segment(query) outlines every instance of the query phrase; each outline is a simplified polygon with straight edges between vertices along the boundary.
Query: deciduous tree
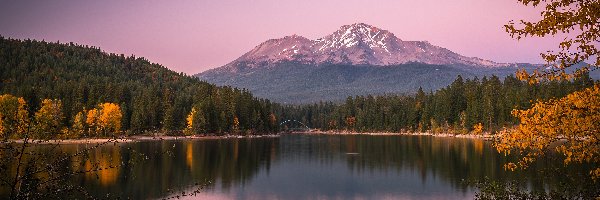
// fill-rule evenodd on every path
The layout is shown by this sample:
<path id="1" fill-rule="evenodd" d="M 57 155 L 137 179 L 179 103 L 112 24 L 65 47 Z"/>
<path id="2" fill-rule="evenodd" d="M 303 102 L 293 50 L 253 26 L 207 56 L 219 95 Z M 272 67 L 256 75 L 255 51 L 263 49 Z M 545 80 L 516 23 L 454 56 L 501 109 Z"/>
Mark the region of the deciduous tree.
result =
<path id="1" fill-rule="evenodd" d="M 193 129 L 194 125 L 194 117 L 196 113 L 197 112 L 195 107 L 194 107 L 187 116 L 186 119 L 186 130 L 185 128 L 184 133 L 187 135 L 191 135 L 195 133 Z"/>
<path id="2" fill-rule="evenodd" d="M 84 135 L 86 129 L 85 128 L 86 126 L 85 121 L 85 117 L 84 112 L 78 112 L 75 116 L 73 120 L 73 124 L 71 130 L 71 132 L 74 134 L 71 136 L 76 137 L 80 137 Z"/>
<path id="3" fill-rule="evenodd" d="M 511 113 L 520 119 L 520 124 L 514 129 L 503 132 L 496 144 L 497 150 L 506 154 L 515 153 L 520 154 L 522 157 L 518 163 L 508 163 L 505 167 L 512 170 L 518 168 L 525 168 L 539 156 L 544 155 L 547 151 L 552 149 L 565 156 L 564 163 L 569 164 L 574 162 L 579 163 L 600 163 L 600 86 L 597 85 L 579 92 L 575 92 L 561 99 L 551 100 L 546 102 L 540 101 L 534 104 L 532 108 L 525 110 L 515 110 Z M 595 178 L 600 178 L 600 168 L 597 168 L 589 173 Z"/>
<path id="4" fill-rule="evenodd" d="M 62 110 L 62 104 L 61 100 L 55 99 L 44 99 L 41 104 L 40 109 L 36 112 L 34 116 L 35 124 L 34 129 L 37 137 L 42 138 L 51 138 L 55 137 L 61 133 L 64 126 L 63 126 L 62 122 L 64 118 Z"/>
<path id="5" fill-rule="evenodd" d="M 114 103 L 103 103 L 98 106 L 99 108 L 99 113 L 97 122 L 101 130 L 104 134 L 111 133 L 116 134 L 120 132 L 121 128 L 122 113 L 119 105 Z"/>
<path id="6" fill-rule="evenodd" d="M 27 105 L 25 101 L 22 97 L 17 97 L 7 94 L 3 94 L 5 95 L 0 95 L 0 120 L 2 125 L 2 129 L 0 131 L 0 137 L 5 139 L 9 137 L 22 137 L 27 131 L 27 127 L 29 124 L 29 119 L 27 109 Z"/>
<path id="7" fill-rule="evenodd" d="M 565 156 L 565 165 L 575 162 L 583 162 L 600 163 L 600 133 L 600 87 L 597 83 L 595 86 L 570 94 L 563 98 L 537 102 L 530 109 L 518 110 L 513 110 L 512 115 L 520 119 L 520 124 L 515 128 L 503 132 L 497 140 L 496 145 L 498 151 L 508 154 L 516 152 L 522 156 L 518 163 L 509 163 L 504 166 L 512 170 L 526 167 L 538 157 L 553 149 Z M 521 21 L 521 27 L 517 28 L 513 22 L 505 26 L 507 32 L 518 39 L 527 36 L 541 37 L 574 31 L 581 33 L 573 38 L 568 37 L 559 44 L 561 51 L 557 53 L 550 51 L 546 53 L 542 53 L 542 57 L 550 64 L 550 71 L 529 73 L 522 71 L 517 72 L 517 76 L 522 80 L 528 80 L 530 84 L 537 83 L 542 79 L 554 80 L 575 77 L 585 76 L 588 66 L 573 73 L 567 73 L 566 69 L 578 63 L 596 56 L 595 65 L 592 69 L 597 69 L 600 64 L 600 58 L 596 46 L 600 38 L 600 2 L 596 0 L 577 1 L 573 0 L 518 0 L 524 4 L 534 6 L 545 5 L 545 10 L 541 12 L 543 19 L 537 22 L 531 22 Z M 589 173 L 595 179 L 600 178 L 600 168 L 596 168 Z M 557 148 L 550 147 L 558 142 Z M 562 138 L 567 140 L 562 142 Z"/>
<path id="8" fill-rule="evenodd" d="M 545 71 L 536 71 L 530 74 L 523 70 L 518 73 L 519 77 L 527 79 L 531 82 L 535 82 L 540 78 L 557 79 L 575 77 L 580 75 L 589 70 L 599 69 L 600 65 L 599 49 L 596 46 L 600 40 L 600 2 L 597 0 L 517 0 L 525 5 L 535 7 L 544 6 L 544 10 L 541 13 L 542 19 L 536 22 L 520 20 L 516 25 L 514 21 L 510 21 L 505 27 L 506 31 L 514 38 L 519 39 L 526 37 L 542 37 L 559 34 L 566 34 L 565 39 L 559 44 L 560 52 L 548 51 L 545 53 L 541 53 L 542 58 L 550 65 Z M 573 73 L 567 73 L 566 69 L 585 60 L 591 60 L 594 64 L 585 66 Z"/>
<path id="9" fill-rule="evenodd" d="M 88 132 L 93 133 L 91 132 L 96 133 L 94 132 L 98 131 L 98 120 L 99 114 L 98 109 L 94 108 L 89 110 L 88 109 L 85 119 L 85 121 L 88 128 Z"/>

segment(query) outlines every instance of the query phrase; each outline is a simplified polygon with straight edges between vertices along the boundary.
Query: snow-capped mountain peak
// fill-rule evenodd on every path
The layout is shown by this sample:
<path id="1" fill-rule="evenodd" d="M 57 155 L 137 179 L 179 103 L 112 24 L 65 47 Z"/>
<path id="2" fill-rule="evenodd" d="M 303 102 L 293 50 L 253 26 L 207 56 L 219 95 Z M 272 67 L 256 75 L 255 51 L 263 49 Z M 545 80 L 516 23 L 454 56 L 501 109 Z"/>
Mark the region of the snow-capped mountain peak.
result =
<path id="1" fill-rule="evenodd" d="M 278 39 L 272 39 L 264 42 L 228 65 L 240 63 L 250 67 L 257 67 L 292 61 L 307 64 L 340 64 L 363 65 L 391 65 L 415 62 L 444 65 L 457 64 L 487 67 L 505 66 L 508 64 L 501 64 L 473 57 L 466 57 L 455 53 L 447 49 L 433 45 L 424 41 L 403 41 L 390 32 L 364 23 L 356 23 L 349 25 L 345 25 L 333 33 L 318 39 L 312 40 L 296 35 L 288 36 Z"/>
<path id="2" fill-rule="evenodd" d="M 363 45 L 370 48 L 379 48 L 383 49 L 389 53 L 388 45 L 386 39 L 391 38 L 395 38 L 395 36 L 389 32 L 363 23 L 358 23 L 356 24 L 342 26 L 339 30 L 328 36 L 315 40 L 319 47 L 319 51 L 326 51 L 329 49 L 349 48 L 354 46 Z"/>

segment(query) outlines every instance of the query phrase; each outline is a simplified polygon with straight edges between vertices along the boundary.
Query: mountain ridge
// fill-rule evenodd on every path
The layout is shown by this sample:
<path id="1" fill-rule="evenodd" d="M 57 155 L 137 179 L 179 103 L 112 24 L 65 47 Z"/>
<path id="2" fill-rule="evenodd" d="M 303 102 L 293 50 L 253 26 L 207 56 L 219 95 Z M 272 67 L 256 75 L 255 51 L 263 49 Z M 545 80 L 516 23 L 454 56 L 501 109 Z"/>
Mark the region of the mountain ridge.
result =
<path id="1" fill-rule="evenodd" d="M 267 66 L 283 62 L 297 62 L 302 64 L 321 65 L 339 64 L 354 65 L 367 65 L 380 66 L 404 64 L 412 62 L 440 65 L 467 65 L 483 67 L 504 67 L 511 66 L 515 64 L 500 63 L 475 57 L 463 56 L 448 49 L 431 44 L 426 41 L 403 41 L 392 33 L 386 30 L 363 23 L 357 23 L 343 26 L 333 33 L 317 39 L 313 40 L 297 35 L 286 36 L 281 38 L 267 40 L 223 67 L 233 71 L 242 63 L 244 67 L 254 68 Z"/>
<path id="2" fill-rule="evenodd" d="M 403 41 L 388 31 L 362 23 L 351 24 L 346 25 L 331 34 L 315 40 L 296 35 L 267 40 L 228 64 L 194 75 L 202 80 L 219 85 L 246 88 L 259 97 L 267 98 L 276 102 L 293 104 L 314 103 L 321 101 L 338 101 L 350 96 L 360 95 L 403 94 L 413 93 L 421 87 L 425 91 L 437 90 L 448 85 L 460 75 L 464 78 L 482 77 L 495 75 L 501 78 L 515 73 L 518 68 L 531 71 L 544 65 L 539 64 L 519 63 L 499 63 L 475 57 L 466 57 L 425 41 Z M 597 73 L 591 77 L 600 77 Z"/>

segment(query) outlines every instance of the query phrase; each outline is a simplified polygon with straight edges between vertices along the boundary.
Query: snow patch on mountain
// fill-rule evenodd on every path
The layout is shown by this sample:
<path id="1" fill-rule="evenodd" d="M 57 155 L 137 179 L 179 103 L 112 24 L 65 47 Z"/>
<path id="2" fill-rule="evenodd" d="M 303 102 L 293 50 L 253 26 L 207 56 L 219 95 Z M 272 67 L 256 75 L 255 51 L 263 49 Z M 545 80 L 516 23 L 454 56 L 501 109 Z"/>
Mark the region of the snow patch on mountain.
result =
<path id="1" fill-rule="evenodd" d="M 451 65 L 455 64 L 484 67 L 502 67 L 509 66 L 509 64 L 495 62 L 474 57 L 466 57 L 441 47 L 433 45 L 425 41 L 403 41 L 390 32 L 364 23 L 357 23 L 343 26 L 338 30 L 331 34 L 315 40 L 311 40 L 301 36 L 295 35 L 266 41 L 227 65 L 225 66 L 239 66 L 252 67 L 271 66 L 278 63 L 291 61 L 306 64 L 313 64 L 317 65 L 330 64 L 373 65 L 380 66 L 402 64 L 412 62 L 441 65 Z"/>

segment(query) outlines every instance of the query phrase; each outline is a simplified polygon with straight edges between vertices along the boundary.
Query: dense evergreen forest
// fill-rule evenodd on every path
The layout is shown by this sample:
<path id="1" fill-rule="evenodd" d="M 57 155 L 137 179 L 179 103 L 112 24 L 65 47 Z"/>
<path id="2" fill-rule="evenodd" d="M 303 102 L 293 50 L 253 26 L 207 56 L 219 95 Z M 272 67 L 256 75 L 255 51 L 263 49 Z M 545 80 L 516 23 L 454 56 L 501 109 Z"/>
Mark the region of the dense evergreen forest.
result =
<path id="1" fill-rule="evenodd" d="M 130 133 L 140 133 L 146 131 L 157 131 L 180 133 L 187 127 L 189 133 L 203 133 L 218 134 L 232 133 L 239 134 L 277 132 L 276 118 L 272 113 L 272 104 L 267 100 L 255 98 L 248 91 L 227 87 L 217 87 L 182 73 L 176 73 L 159 64 L 151 63 L 144 58 L 106 53 L 95 47 L 90 47 L 71 43 L 65 44 L 41 41 L 8 39 L 0 36 L 0 94 L 9 94 L 24 99 L 30 118 L 40 109 L 44 99 L 56 99 L 61 107 L 62 114 L 60 125 L 69 128 L 77 121 L 75 116 L 80 112 L 96 108 L 106 102 L 116 104 L 121 110 L 122 116 L 120 130 Z M 191 122 L 186 125 L 188 119 L 198 122 L 191 126 Z M 196 115 L 189 115 L 193 109 Z"/>
<path id="2" fill-rule="evenodd" d="M 84 126 L 83 121 L 94 125 L 91 115 L 110 109 L 119 111 L 116 119 L 113 114 L 105 118 L 121 121 L 117 126 L 103 126 L 122 133 L 133 134 L 156 131 L 172 134 L 261 134 L 279 131 L 279 121 L 291 119 L 301 121 L 311 127 L 323 130 L 340 130 L 362 132 L 378 132 L 427 131 L 460 134 L 485 131 L 493 132 L 517 124 L 517 119 L 510 114 L 513 109 L 527 109 L 534 101 L 564 96 L 572 92 L 591 86 L 594 82 L 587 75 L 572 81 L 546 81 L 533 86 L 512 76 L 501 79 L 495 76 L 463 80 L 460 76 L 450 85 L 440 90 L 426 92 L 421 89 L 414 95 L 396 95 L 348 97 L 344 103 L 338 104 L 328 102 L 306 105 L 282 105 L 254 97 L 246 90 L 227 87 L 217 87 L 182 73 L 176 73 L 159 64 L 151 63 L 145 59 L 103 52 L 98 48 L 69 43 L 65 44 L 41 41 L 0 38 L 0 94 L 10 94 L 23 99 L 26 104 L 25 108 L 32 124 L 44 118 L 40 113 L 50 113 L 53 107 L 60 107 L 59 122 L 42 124 L 57 134 L 70 132 L 66 129 L 90 129 L 92 125 Z M 0 118 L 8 119 L 7 107 L 0 102 Z M 97 114 L 97 121 L 102 121 L 102 114 Z M 76 134 L 76 137 L 92 135 L 88 134 Z M 11 98 L 3 96 L 0 101 Z M 11 137 L 10 133 L 3 136 Z"/>
<path id="3" fill-rule="evenodd" d="M 421 89 L 414 95 L 359 96 L 349 97 L 343 104 L 324 103 L 296 106 L 289 105 L 277 108 L 277 113 L 283 119 L 297 119 L 312 128 L 324 130 L 341 130 L 357 132 L 426 132 L 459 134 L 489 132 L 493 132 L 516 125 L 518 119 L 511 115 L 512 109 L 527 109 L 537 100 L 562 97 L 570 93 L 593 85 L 593 82 L 587 74 L 580 78 L 572 81 L 547 81 L 531 85 L 512 76 L 508 76 L 502 80 L 496 76 L 470 79 L 463 80 L 459 75 L 452 84 L 440 90 L 433 92 L 425 92 Z"/>

